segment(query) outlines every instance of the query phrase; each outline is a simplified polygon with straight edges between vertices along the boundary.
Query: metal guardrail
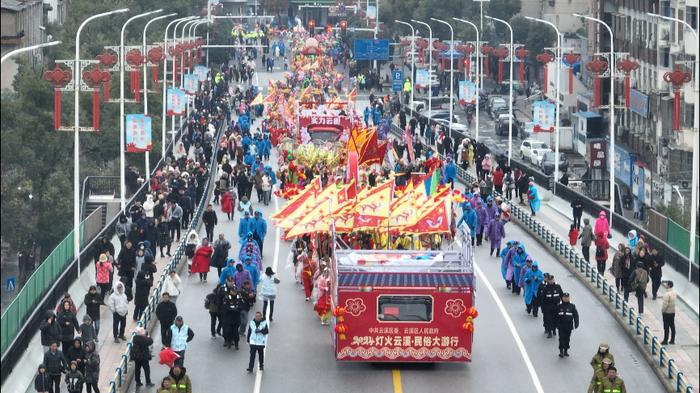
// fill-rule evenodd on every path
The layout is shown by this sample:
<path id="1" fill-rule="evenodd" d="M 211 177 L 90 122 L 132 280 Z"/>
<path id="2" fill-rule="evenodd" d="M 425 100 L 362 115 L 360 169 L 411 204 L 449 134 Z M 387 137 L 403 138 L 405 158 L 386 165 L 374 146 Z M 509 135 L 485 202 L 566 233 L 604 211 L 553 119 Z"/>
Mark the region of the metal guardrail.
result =
<path id="1" fill-rule="evenodd" d="M 686 379 L 683 372 L 675 365 L 674 359 L 669 356 L 665 347 L 661 345 L 658 337 L 652 334 L 649 326 L 644 323 L 634 307 L 630 307 L 628 301 L 616 290 L 615 285 L 611 285 L 601 272 L 589 262 L 578 252 L 554 232 L 542 224 L 539 220 L 532 218 L 529 212 L 515 205 L 510 204 L 511 216 L 516 218 L 520 223 L 545 242 L 549 248 L 571 264 L 578 273 L 583 276 L 581 278 L 602 291 L 597 298 L 606 300 L 610 304 L 623 320 L 627 320 L 627 327 L 634 327 L 636 338 L 675 387 L 677 393 L 694 393 L 693 388 Z M 467 184 L 473 183 L 476 179 L 458 166 L 457 171 L 458 178 Z M 396 130 L 392 127 L 392 131 L 396 134 Z"/>
<path id="2" fill-rule="evenodd" d="M 180 263 L 185 254 L 186 242 L 187 236 L 183 236 L 174 253 L 174 255 L 164 269 L 159 279 L 157 284 L 149 298 L 149 304 L 138 321 L 136 326 L 147 328 L 158 304 L 165 279 L 169 272 L 174 271 Z M 215 171 L 215 165 L 219 144 L 215 142 L 215 147 L 212 154 L 212 158 L 209 166 L 210 170 L 210 174 L 205 188 L 206 192 L 202 196 L 197 208 L 186 233 L 199 227 L 202 214 L 211 196 L 213 190 Z M 130 352 L 133 346 L 133 337 L 136 332 L 132 332 L 125 351 L 121 356 L 120 364 L 115 368 L 115 374 L 110 381 L 108 393 L 118 393 L 123 386 L 129 371 Z M 222 132 L 227 123 L 224 118 L 214 141 L 219 141 Z"/>

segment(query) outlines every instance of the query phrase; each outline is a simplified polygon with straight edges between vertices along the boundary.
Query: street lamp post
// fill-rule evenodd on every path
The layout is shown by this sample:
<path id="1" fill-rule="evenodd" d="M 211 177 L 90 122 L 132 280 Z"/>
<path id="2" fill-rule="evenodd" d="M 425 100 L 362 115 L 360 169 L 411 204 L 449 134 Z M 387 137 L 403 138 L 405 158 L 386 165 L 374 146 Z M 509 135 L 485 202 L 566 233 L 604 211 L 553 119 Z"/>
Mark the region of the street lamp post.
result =
<path id="1" fill-rule="evenodd" d="M 560 81 L 561 77 L 560 73 L 561 63 L 561 35 L 556 25 L 546 20 L 525 16 L 526 19 L 546 24 L 550 26 L 555 30 L 557 37 L 557 46 L 555 51 L 556 65 L 556 72 L 555 105 L 555 165 L 554 172 L 553 193 L 556 193 L 556 186 L 559 179 L 559 164 L 560 156 L 559 149 L 560 127 L 560 105 L 559 101 L 560 89 Z M 612 157 L 610 157 L 611 167 L 614 163 Z M 611 217 L 614 206 L 615 205 L 611 205 Z M 611 194 L 614 188 L 611 186 Z M 612 184 L 614 184 L 614 179 Z"/>
<path id="2" fill-rule="evenodd" d="M 504 24 L 509 29 L 510 37 L 510 41 L 509 54 L 510 58 L 509 65 L 509 107 L 508 148 L 508 166 L 510 169 L 512 154 L 512 130 L 514 113 L 513 110 L 513 61 L 513 30 L 511 25 L 504 20 L 485 15 L 484 16 L 485 18 Z M 558 140 L 556 144 L 558 152 Z M 557 159 L 558 160 L 558 153 L 556 153 Z M 558 162 L 557 160 L 556 166 L 558 167 Z M 557 178 L 555 173 L 555 175 L 555 181 Z"/>
<path id="3" fill-rule="evenodd" d="M 51 41 L 53 42 L 48 42 L 40 44 L 19 48 L 15 50 L 9 52 L 2 56 L 0 60 L 0 64 L 11 57 L 17 54 L 41 48 L 53 46 L 57 45 L 62 43 L 62 41 Z"/>
<path id="4" fill-rule="evenodd" d="M 81 74 L 80 71 L 80 36 L 83 29 L 87 23 L 95 19 L 119 13 L 128 12 L 128 7 L 90 16 L 81 23 L 76 33 L 75 45 L 75 57 L 73 67 L 74 95 L 74 207 L 74 227 L 73 231 L 75 258 L 79 258 L 80 252 L 80 208 L 79 204 L 80 192 L 79 169 L 79 159 L 80 155 L 79 142 L 80 125 L 79 116 L 79 103 L 80 81 Z M 78 260 L 78 277 L 80 274 L 80 264 Z"/>
<path id="5" fill-rule="evenodd" d="M 413 80 L 414 76 L 415 52 L 415 30 L 413 26 L 409 23 L 399 20 L 395 20 L 395 22 L 404 25 L 408 26 L 411 30 L 412 34 L 411 47 L 411 91 L 410 102 L 409 107 L 411 111 L 413 111 L 414 93 L 414 89 L 415 85 Z"/>
<path id="6" fill-rule="evenodd" d="M 698 135 L 694 134 L 693 139 L 692 183 L 691 187 L 691 206 L 690 229 L 690 234 L 689 267 L 688 276 L 689 282 L 692 278 L 692 267 L 695 263 L 695 245 L 697 223 L 698 207 L 698 193 L 699 181 L 697 168 L 700 164 L 699 154 L 700 150 Z M 694 112 L 693 133 L 697 133 L 700 127 L 700 88 L 699 84 L 700 76 L 699 65 L 697 61 L 697 54 L 696 52 L 695 76 L 694 74 L 695 95 Z M 693 33 L 697 46 L 699 41 L 697 30 L 693 29 L 692 26 L 683 20 L 655 14 L 648 13 L 648 15 L 681 24 Z"/>
<path id="7" fill-rule="evenodd" d="M 610 177 L 610 208 L 609 227 L 613 228 L 613 218 L 615 211 L 615 174 L 614 170 L 615 166 L 615 140 L 614 136 L 615 118 L 615 96 L 614 67 L 611 66 L 610 96 L 609 99 L 609 109 L 610 113 L 609 128 L 610 147 L 608 156 Z M 605 22 L 599 19 L 584 15 L 578 14 L 572 14 L 578 17 L 601 24 L 608 30 L 610 41 L 610 64 L 615 65 L 614 53 L 614 42 L 612 30 Z M 560 59 L 557 59 L 557 65 L 559 68 Z M 557 71 L 557 82 L 559 79 L 559 71 Z M 557 156 L 555 164 L 559 165 Z M 558 178 L 555 178 L 555 185 Z M 559 93 L 557 91 L 557 98 Z"/>
<path id="8" fill-rule="evenodd" d="M 450 115 L 449 124 L 449 137 L 452 138 L 453 107 L 453 95 L 454 73 L 454 46 L 455 48 L 454 39 L 454 31 L 452 26 L 446 21 L 434 18 L 429 18 L 434 21 L 448 26 L 450 30 L 451 34 L 450 52 L 450 68 L 451 66 L 450 75 L 450 102 L 449 117 Z"/>
<path id="9" fill-rule="evenodd" d="M 126 28 L 129 23 L 137 19 L 157 13 L 162 12 L 162 9 L 156 10 L 136 15 L 130 18 L 123 24 L 120 35 L 120 57 L 119 61 L 120 67 L 120 118 L 119 116 L 120 127 L 120 205 L 122 213 L 125 211 L 126 203 L 125 165 L 125 109 L 124 86 L 125 50 L 124 45 Z"/>
<path id="10" fill-rule="evenodd" d="M 143 30 L 142 53 L 147 57 L 147 32 L 149 25 L 159 20 L 169 18 L 177 15 L 177 13 L 172 13 L 170 14 L 164 15 L 153 18 L 146 23 Z M 148 92 L 147 61 L 144 61 L 143 68 L 143 91 L 144 115 L 148 115 Z M 145 155 L 146 182 L 150 185 L 150 154 L 146 150 Z"/>
<path id="11" fill-rule="evenodd" d="M 479 139 L 479 120 L 480 114 L 479 93 L 481 85 L 480 80 L 480 74 L 481 70 L 480 65 L 481 64 L 478 60 L 478 48 L 480 48 L 479 29 L 475 24 L 469 21 L 462 19 L 453 17 L 453 20 L 461 22 L 469 25 L 473 27 L 476 33 L 477 61 L 475 67 L 475 81 L 477 97 L 476 98 L 476 114 L 475 127 L 476 129 L 475 136 L 477 143 Z"/>
<path id="12" fill-rule="evenodd" d="M 182 22 L 188 23 L 188 22 L 200 18 L 195 16 L 196 17 L 191 17 L 178 21 L 173 29 L 172 41 L 174 45 L 178 44 L 177 34 L 177 30 Z M 171 131 L 175 136 L 175 118 L 173 115 L 171 123 Z M 177 56 L 173 56 L 173 71 L 177 69 L 176 61 L 178 61 Z M 173 72 L 172 79 L 172 87 L 175 88 L 176 82 L 176 76 L 175 72 Z M 180 72 L 183 73 L 184 71 L 181 66 Z M 182 116 L 180 116 L 180 123 L 182 123 Z M 183 64 L 182 57 L 181 55 L 181 65 Z"/>
<path id="13" fill-rule="evenodd" d="M 161 134 L 162 142 L 162 157 L 164 160 L 166 153 L 166 125 L 167 89 L 167 68 L 168 62 L 167 58 L 168 50 L 168 34 L 170 26 L 186 20 L 190 20 L 196 17 L 193 16 L 176 19 L 168 23 L 165 29 L 164 38 L 164 54 L 165 54 L 163 75 L 162 92 L 162 113 L 161 124 L 162 136 Z M 173 130 L 174 128 L 174 118 L 173 120 Z"/>
<path id="14" fill-rule="evenodd" d="M 411 19 L 412 22 L 420 24 L 426 26 L 429 32 L 429 42 L 428 49 L 429 61 L 428 78 L 429 76 L 428 85 L 428 123 L 430 123 L 432 115 L 432 53 L 433 37 L 432 30 L 429 24 L 424 22 L 413 19 Z"/>

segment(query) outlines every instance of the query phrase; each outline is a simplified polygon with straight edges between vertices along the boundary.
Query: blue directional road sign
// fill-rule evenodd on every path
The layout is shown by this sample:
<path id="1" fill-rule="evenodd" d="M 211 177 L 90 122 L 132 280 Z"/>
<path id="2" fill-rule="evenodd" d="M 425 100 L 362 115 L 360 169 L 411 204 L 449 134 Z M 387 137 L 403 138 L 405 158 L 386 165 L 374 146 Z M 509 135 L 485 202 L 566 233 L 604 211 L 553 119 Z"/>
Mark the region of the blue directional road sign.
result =
<path id="1" fill-rule="evenodd" d="M 15 277 L 11 277 L 6 280 L 6 290 L 7 292 L 11 292 L 15 290 L 16 286 L 16 284 Z"/>
<path id="2" fill-rule="evenodd" d="M 379 60 L 384 61 L 389 59 L 389 39 L 355 39 L 354 44 L 355 49 L 354 52 L 354 60 Z"/>
<path id="3" fill-rule="evenodd" d="M 394 92 L 398 92 L 402 90 L 403 80 L 403 72 L 404 71 L 395 69 L 392 73 L 392 89 Z"/>

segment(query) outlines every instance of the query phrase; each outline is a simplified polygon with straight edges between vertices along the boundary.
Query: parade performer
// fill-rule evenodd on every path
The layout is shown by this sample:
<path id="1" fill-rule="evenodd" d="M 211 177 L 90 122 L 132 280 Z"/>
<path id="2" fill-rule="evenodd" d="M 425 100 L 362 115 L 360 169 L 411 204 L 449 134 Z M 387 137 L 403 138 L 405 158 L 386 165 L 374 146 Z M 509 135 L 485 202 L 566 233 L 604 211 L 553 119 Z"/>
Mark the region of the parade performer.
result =
<path id="1" fill-rule="evenodd" d="M 314 308 L 321 321 L 321 325 L 328 325 L 329 313 L 331 305 L 330 288 L 330 280 L 328 268 L 325 268 L 322 274 L 320 274 L 316 281 L 316 286 L 318 290 L 318 298 Z"/>
<path id="2" fill-rule="evenodd" d="M 313 285 L 312 284 L 312 279 L 314 275 L 315 271 L 315 264 L 312 260 L 306 253 L 307 252 L 302 252 L 298 259 L 302 262 L 302 283 L 304 288 L 305 294 L 305 300 L 308 301 L 310 300 Z"/>
<path id="3" fill-rule="evenodd" d="M 470 202 L 466 202 L 462 204 L 463 209 L 463 213 L 457 225 L 459 227 L 463 222 L 469 227 L 470 231 L 471 241 L 473 247 L 475 243 L 477 221 L 477 216 L 472 208 L 472 204 Z"/>

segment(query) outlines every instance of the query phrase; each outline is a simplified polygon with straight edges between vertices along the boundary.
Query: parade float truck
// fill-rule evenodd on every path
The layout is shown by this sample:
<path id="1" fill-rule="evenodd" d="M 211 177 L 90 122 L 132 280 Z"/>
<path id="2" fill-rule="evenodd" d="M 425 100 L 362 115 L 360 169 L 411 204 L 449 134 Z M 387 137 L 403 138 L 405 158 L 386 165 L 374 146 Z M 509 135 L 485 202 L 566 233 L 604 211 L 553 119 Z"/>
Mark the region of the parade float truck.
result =
<path id="1" fill-rule="evenodd" d="M 337 249 L 330 267 L 333 292 L 332 300 L 333 324 L 332 334 L 337 361 L 374 362 L 415 362 L 426 363 L 471 361 L 474 323 L 476 317 L 473 257 L 470 242 L 466 241 L 454 250 L 426 251 L 396 250 L 367 250 Z"/>
<path id="2" fill-rule="evenodd" d="M 349 116 L 345 116 L 334 113 L 339 111 L 329 111 L 329 113 L 320 115 L 308 113 L 303 113 L 298 116 L 298 128 L 302 133 L 307 132 L 310 138 L 311 142 L 321 143 L 328 142 L 337 142 L 344 133 L 348 133 L 352 126 L 352 120 Z"/>

